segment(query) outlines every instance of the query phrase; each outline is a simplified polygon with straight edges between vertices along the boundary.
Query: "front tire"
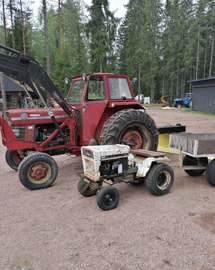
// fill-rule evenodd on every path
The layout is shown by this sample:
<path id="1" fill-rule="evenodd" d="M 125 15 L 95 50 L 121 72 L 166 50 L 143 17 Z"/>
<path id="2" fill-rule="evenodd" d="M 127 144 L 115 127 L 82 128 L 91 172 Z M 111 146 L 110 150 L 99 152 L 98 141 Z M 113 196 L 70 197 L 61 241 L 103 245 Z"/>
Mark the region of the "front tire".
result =
<path id="1" fill-rule="evenodd" d="M 58 167 L 54 159 L 49 155 L 45 153 L 38 153 L 38 152 L 30 155 L 24 158 L 22 162 L 20 163 L 18 173 L 19 171 L 19 178 L 22 184 L 27 188 L 31 190 L 42 189 L 46 188 L 52 185 L 54 182 L 57 176 L 58 172 Z"/>
<path id="2" fill-rule="evenodd" d="M 172 169 L 169 165 L 160 163 L 153 164 L 150 170 L 147 175 L 145 180 L 147 189 L 153 194 L 159 196 L 167 194 L 170 190 L 174 182 L 174 173 Z"/>
<path id="3" fill-rule="evenodd" d="M 85 197 L 90 197 L 96 195 L 96 194 L 98 190 L 99 189 L 95 187 L 96 183 L 91 182 L 88 184 L 85 180 L 81 178 L 78 183 L 78 189 L 79 193 Z M 88 185 L 87 189 L 86 186 L 86 185 Z"/>
<path id="4" fill-rule="evenodd" d="M 7 163 L 13 170 L 17 171 L 20 163 L 21 163 L 22 159 L 19 154 L 17 150 L 7 150 L 5 154 L 5 159 Z"/>
<path id="5" fill-rule="evenodd" d="M 106 123 L 105 123 L 101 132 L 100 139 L 100 144 L 104 145 L 107 144 L 120 144 L 123 140 L 132 142 L 136 145 L 131 149 L 140 149 L 151 150 L 156 151 L 158 146 L 158 137 L 159 133 L 155 124 L 154 120 L 143 110 L 139 110 L 129 109 L 125 110 L 119 111 L 110 117 Z"/>
<path id="6" fill-rule="evenodd" d="M 119 200 L 119 193 L 117 189 L 113 186 L 107 186 L 103 188 L 99 191 L 99 192 L 97 196 L 97 204 L 102 210 L 106 211 L 111 210 L 117 207 Z"/>

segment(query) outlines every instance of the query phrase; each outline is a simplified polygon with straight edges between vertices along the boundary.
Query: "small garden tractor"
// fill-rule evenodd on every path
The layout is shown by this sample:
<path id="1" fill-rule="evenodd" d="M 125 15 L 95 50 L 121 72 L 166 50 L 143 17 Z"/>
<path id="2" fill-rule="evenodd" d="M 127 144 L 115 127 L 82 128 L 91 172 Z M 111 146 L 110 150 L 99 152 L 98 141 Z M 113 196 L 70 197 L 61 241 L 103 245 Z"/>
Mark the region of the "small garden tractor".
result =
<path id="1" fill-rule="evenodd" d="M 117 144 L 115 145 L 85 146 L 81 148 L 82 156 L 82 160 L 84 171 L 84 176 L 78 181 L 78 190 L 83 196 L 87 197 L 95 195 L 99 190 L 97 197 L 97 205 L 103 210 L 110 210 L 117 207 L 119 200 L 119 192 L 117 188 L 112 185 L 123 182 L 136 185 L 140 185 L 145 181 L 147 189 L 153 194 L 158 196 L 167 194 L 170 190 L 174 181 L 174 173 L 171 167 L 164 163 L 158 162 L 168 160 L 165 153 L 146 150 L 141 149 L 137 150 L 130 150 L 129 145 Z M 108 184 L 103 188 L 103 183 Z M 123 142 L 127 144 L 132 144 L 129 142 Z"/>

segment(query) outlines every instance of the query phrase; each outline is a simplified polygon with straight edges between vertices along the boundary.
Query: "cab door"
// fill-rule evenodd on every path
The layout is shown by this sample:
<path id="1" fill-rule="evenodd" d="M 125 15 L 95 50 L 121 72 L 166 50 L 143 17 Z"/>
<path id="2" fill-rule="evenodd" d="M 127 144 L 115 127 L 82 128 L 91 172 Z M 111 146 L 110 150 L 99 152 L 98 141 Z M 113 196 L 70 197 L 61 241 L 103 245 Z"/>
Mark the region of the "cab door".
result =
<path id="1" fill-rule="evenodd" d="M 96 129 L 108 103 L 106 99 L 106 93 L 105 88 L 104 77 L 101 75 L 91 75 L 88 80 L 88 84 L 86 93 L 81 107 L 82 121 L 82 145 L 86 145 L 88 144 L 90 139 L 95 137 Z"/>

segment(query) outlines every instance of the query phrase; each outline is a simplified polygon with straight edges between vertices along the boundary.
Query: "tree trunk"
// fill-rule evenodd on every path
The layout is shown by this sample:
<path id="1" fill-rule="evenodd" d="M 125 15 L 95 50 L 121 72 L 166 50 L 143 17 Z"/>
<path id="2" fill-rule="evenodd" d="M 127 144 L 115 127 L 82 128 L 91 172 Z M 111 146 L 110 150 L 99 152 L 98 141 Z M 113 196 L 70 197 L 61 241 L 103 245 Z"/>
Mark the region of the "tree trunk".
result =
<path id="1" fill-rule="evenodd" d="M 212 39 L 211 54 L 210 60 L 209 73 L 209 77 L 211 77 L 212 71 L 213 56 L 214 46 L 214 35 Z"/>
<path id="2" fill-rule="evenodd" d="M 199 58 L 199 51 L 200 41 L 198 36 L 197 48 L 197 52 L 196 63 L 196 74 L 195 78 L 197 79 L 198 77 L 198 72 Z"/>
<path id="3" fill-rule="evenodd" d="M 139 63 L 138 74 L 138 100 L 140 103 L 140 91 L 141 93 L 140 89 L 141 91 L 140 86 L 141 88 L 140 83 L 140 78 L 141 70 L 141 66 Z"/>
<path id="4" fill-rule="evenodd" d="M 4 31 L 4 44 L 7 45 L 7 41 L 6 43 L 7 39 L 7 35 L 6 22 L 5 7 L 5 2 L 6 1 L 2 0 L 2 11 L 3 17 Z"/>
<path id="5" fill-rule="evenodd" d="M 60 50 L 62 54 L 63 49 L 62 34 L 62 20 L 61 5 L 61 0 L 58 0 L 58 12 L 59 26 L 59 32 L 60 46 Z"/>
<path id="6" fill-rule="evenodd" d="M 154 96 L 155 91 L 155 87 L 154 78 L 152 79 L 151 88 L 151 103 L 155 103 Z"/>
<path id="7" fill-rule="evenodd" d="M 10 14 L 11 24 L 12 38 L 12 46 L 15 50 L 15 41 L 14 30 L 13 17 L 13 13 L 12 0 L 10 0 L 10 5 L 9 3 L 10 10 Z"/>
<path id="8" fill-rule="evenodd" d="M 179 96 L 179 76 L 177 72 L 176 88 L 176 96 Z"/>
<path id="9" fill-rule="evenodd" d="M 102 74 L 103 71 L 102 60 L 103 59 L 99 58 L 100 71 Z"/>
<path id="10" fill-rule="evenodd" d="M 25 29 L 24 20 L 22 6 L 22 1 L 20 0 L 20 6 L 21 16 L 22 30 L 22 34 L 23 46 L 23 50 L 24 54 L 26 54 L 26 50 L 25 35 Z"/>
<path id="11" fill-rule="evenodd" d="M 43 9 L 44 23 L 44 27 L 45 39 L 46 49 L 47 65 L 47 73 L 50 74 L 50 59 L 49 44 L 48 34 L 47 19 L 47 11 L 46 0 L 43 0 Z"/>
<path id="12" fill-rule="evenodd" d="M 206 71 L 207 57 L 207 49 L 208 45 L 207 47 L 208 43 L 206 43 L 205 53 L 204 66 L 204 71 L 203 78 L 207 77 L 206 76 Z"/>
<path id="13" fill-rule="evenodd" d="M 0 74 L 0 86 L 2 98 L 3 110 L 3 114 L 5 117 L 5 113 L 7 109 L 6 93 L 5 89 L 4 76 L 4 75 L 1 71 Z"/>

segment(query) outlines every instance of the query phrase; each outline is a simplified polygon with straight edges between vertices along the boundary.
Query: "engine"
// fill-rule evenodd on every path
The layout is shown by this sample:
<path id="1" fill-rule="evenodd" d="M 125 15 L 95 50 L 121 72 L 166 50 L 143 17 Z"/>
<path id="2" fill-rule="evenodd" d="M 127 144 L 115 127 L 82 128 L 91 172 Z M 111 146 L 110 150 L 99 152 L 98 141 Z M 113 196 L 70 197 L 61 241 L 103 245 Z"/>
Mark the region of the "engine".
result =
<path id="1" fill-rule="evenodd" d="M 109 145 L 89 146 L 85 146 L 81 148 L 82 154 L 82 159 L 84 171 L 84 175 L 91 180 L 96 182 L 100 181 L 104 179 L 110 180 L 115 183 L 124 181 L 129 180 L 127 181 L 133 180 L 134 176 L 137 171 L 137 167 L 129 166 L 128 158 L 130 149 L 129 146 L 117 144 L 118 145 Z"/>

